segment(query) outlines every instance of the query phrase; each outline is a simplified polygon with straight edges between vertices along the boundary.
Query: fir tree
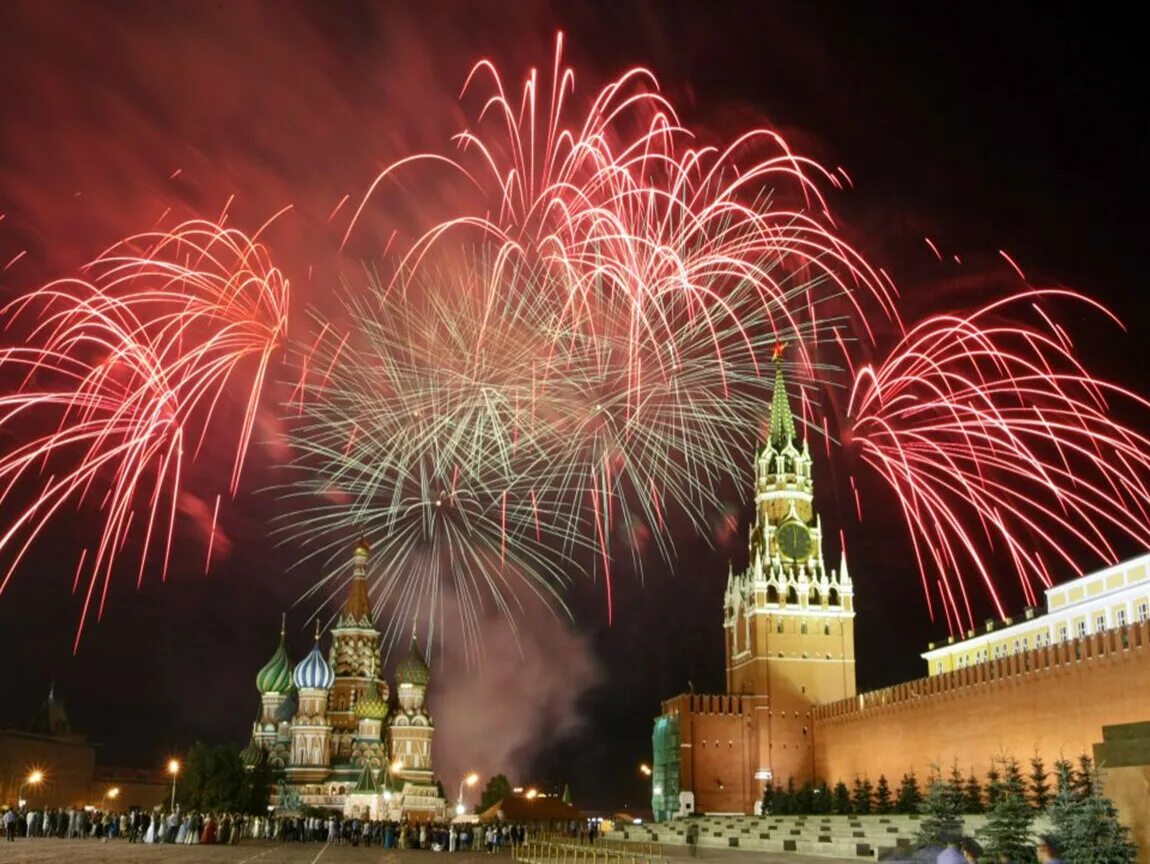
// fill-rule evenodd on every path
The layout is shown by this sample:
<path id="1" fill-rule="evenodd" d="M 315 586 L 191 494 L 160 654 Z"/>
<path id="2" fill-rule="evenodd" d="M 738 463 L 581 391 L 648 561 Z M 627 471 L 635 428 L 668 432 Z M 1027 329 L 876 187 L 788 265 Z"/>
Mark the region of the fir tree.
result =
<path id="1" fill-rule="evenodd" d="M 915 776 L 913 772 L 902 776 L 896 802 L 896 812 L 903 814 L 919 813 L 922 801 L 922 796 Z"/>
<path id="2" fill-rule="evenodd" d="M 875 791 L 875 812 L 879 814 L 887 814 L 892 813 L 894 809 L 891 791 L 885 775 L 880 775 Z"/>
<path id="3" fill-rule="evenodd" d="M 962 835 L 963 821 L 961 814 L 963 799 L 960 789 L 957 795 L 953 786 L 942 779 L 936 768 L 928 783 L 925 797 L 921 805 L 921 811 L 925 816 L 920 827 L 919 844 L 923 846 L 941 846 L 956 839 Z"/>
<path id="4" fill-rule="evenodd" d="M 871 811 L 871 795 L 872 789 L 869 779 L 864 782 L 861 778 L 856 778 L 852 795 L 852 812 L 856 814 L 869 814 Z"/>
<path id="5" fill-rule="evenodd" d="M 964 789 L 964 809 L 967 814 L 979 814 L 983 812 L 982 787 L 977 777 L 972 770 L 970 775 L 966 782 Z"/>
<path id="6" fill-rule="evenodd" d="M 793 777 L 788 778 L 787 786 L 785 790 L 781 789 L 776 790 L 776 795 L 773 804 L 774 812 L 778 814 L 788 815 L 796 813 L 796 792 Z"/>
<path id="7" fill-rule="evenodd" d="M 1068 864 L 1133 864 L 1137 853 L 1136 846 L 1130 841 L 1126 829 L 1118 823 L 1116 807 L 1105 797 L 1096 771 L 1091 767 L 1087 794 L 1081 795 L 1074 789 L 1074 772 L 1069 762 L 1060 759 L 1055 765 L 1059 791 L 1050 807 L 1049 813 L 1061 856 Z"/>
<path id="8" fill-rule="evenodd" d="M 1092 794 L 1093 790 L 1092 786 L 1095 773 L 1092 758 L 1086 754 L 1082 754 L 1079 758 L 1079 769 L 1075 772 L 1074 779 L 1074 786 L 1080 797 L 1086 797 Z"/>
<path id="9" fill-rule="evenodd" d="M 803 785 L 796 794 L 794 812 L 798 814 L 810 814 L 814 812 L 814 788 L 808 780 Z"/>
<path id="10" fill-rule="evenodd" d="M 850 793 L 848 788 L 844 782 L 840 780 L 834 788 L 832 795 L 832 808 L 833 812 L 840 815 L 851 813 Z"/>
<path id="11" fill-rule="evenodd" d="M 1001 776 L 996 765 L 992 762 L 987 774 L 987 783 L 985 789 L 986 807 L 987 811 L 995 806 L 999 797 L 1001 788 Z"/>
<path id="12" fill-rule="evenodd" d="M 960 806 L 960 812 L 963 812 L 965 808 L 965 793 L 964 784 L 957 759 L 953 763 L 949 777 L 947 781 L 948 791 L 956 800 L 963 802 Z"/>
<path id="13" fill-rule="evenodd" d="M 812 812 L 815 814 L 826 814 L 831 812 L 832 803 L 831 790 L 827 787 L 826 782 L 821 782 L 815 786 L 814 792 Z"/>
<path id="14" fill-rule="evenodd" d="M 1016 864 L 1033 864 L 1035 858 L 1031 830 L 1036 814 L 1027 799 L 1024 779 L 1017 761 L 1012 758 L 1003 758 L 1001 762 L 1002 770 L 994 803 L 987 810 L 987 821 L 980 834 L 985 843 L 985 853 L 988 860 L 1004 860 Z"/>
<path id="15" fill-rule="evenodd" d="M 1054 774 L 1056 782 L 1056 799 L 1068 794 L 1073 789 L 1074 783 L 1074 773 L 1072 763 L 1064 758 L 1059 758 L 1054 764 Z"/>
<path id="16" fill-rule="evenodd" d="M 1029 776 L 1031 801 L 1036 810 L 1045 812 L 1050 800 L 1050 792 L 1049 775 L 1040 754 L 1036 753 L 1030 761 L 1031 771 Z"/>

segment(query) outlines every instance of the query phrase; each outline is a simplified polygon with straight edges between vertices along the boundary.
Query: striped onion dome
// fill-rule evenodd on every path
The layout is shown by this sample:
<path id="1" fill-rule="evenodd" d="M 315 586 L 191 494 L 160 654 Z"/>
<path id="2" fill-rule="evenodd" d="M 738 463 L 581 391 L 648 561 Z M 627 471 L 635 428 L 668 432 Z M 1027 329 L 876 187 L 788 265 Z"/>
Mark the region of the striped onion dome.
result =
<path id="1" fill-rule="evenodd" d="M 241 751 L 240 756 L 241 761 L 246 769 L 253 770 L 259 766 L 263 760 L 264 756 L 264 751 L 252 737 L 247 746 Z"/>
<path id="2" fill-rule="evenodd" d="M 271 658 L 259 671 L 257 675 L 257 688 L 261 694 L 286 693 L 292 688 L 292 665 L 287 653 L 285 628 L 281 626 L 280 642 L 277 649 Z"/>
<path id="3" fill-rule="evenodd" d="M 299 689 L 315 689 L 330 690 L 334 683 L 335 675 L 329 663 L 324 657 L 319 645 L 319 631 L 317 622 L 317 629 L 313 649 L 295 668 L 293 675 L 294 684 Z"/>

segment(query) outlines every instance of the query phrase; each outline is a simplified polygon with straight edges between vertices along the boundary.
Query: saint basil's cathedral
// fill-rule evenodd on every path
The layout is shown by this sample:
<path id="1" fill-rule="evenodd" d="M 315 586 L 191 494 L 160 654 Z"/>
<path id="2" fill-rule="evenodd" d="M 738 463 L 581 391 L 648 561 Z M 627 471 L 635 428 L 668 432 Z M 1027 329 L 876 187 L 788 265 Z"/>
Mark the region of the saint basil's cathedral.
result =
<path id="1" fill-rule="evenodd" d="M 285 628 L 281 628 L 279 647 L 255 678 L 262 704 L 249 744 L 240 755 L 249 771 L 266 762 L 273 779 L 271 804 L 285 813 L 306 807 L 319 807 L 362 818 L 427 820 L 443 818 L 447 808 L 433 775 L 430 749 L 435 725 L 424 703 L 430 674 L 413 631 L 410 652 L 395 671 L 397 706 L 392 709 L 390 685 L 380 675 L 380 633 L 374 624 L 366 579 L 369 545 L 362 539 L 355 548 L 353 575 L 347 600 L 332 631 L 330 648 L 324 656 L 318 622 L 313 649 L 294 667 L 287 654 Z"/>

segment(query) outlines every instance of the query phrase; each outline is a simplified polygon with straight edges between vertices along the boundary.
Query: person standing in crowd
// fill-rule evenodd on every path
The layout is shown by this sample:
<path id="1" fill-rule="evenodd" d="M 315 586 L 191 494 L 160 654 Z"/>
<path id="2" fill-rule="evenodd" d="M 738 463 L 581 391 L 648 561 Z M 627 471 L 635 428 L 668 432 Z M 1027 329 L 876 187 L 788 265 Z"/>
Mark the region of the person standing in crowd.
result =
<path id="1" fill-rule="evenodd" d="M 967 864 L 978 864 L 983 854 L 983 850 L 980 844 L 974 838 L 964 837 L 960 843 L 960 848 L 964 859 Z"/>
<path id="2" fill-rule="evenodd" d="M 8 809 L 4 815 L 3 822 L 8 842 L 14 842 L 16 830 L 16 825 L 18 817 L 13 809 Z"/>
<path id="3" fill-rule="evenodd" d="M 1040 864 L 1063 864 L 1061 857 L 1061 851 L 1055 838 L 1050 835 L 1042 835 L 1036 847 L 1037 858 Z"/>
<path id="4" fill-rule="evenodd" d="M 966 860 L 959 846 L 961 838 L 957 836 L 950 836 L 946 838 L 946 844 L 942 851 L 937 856 L 937 864 L 966 864 Z"/>

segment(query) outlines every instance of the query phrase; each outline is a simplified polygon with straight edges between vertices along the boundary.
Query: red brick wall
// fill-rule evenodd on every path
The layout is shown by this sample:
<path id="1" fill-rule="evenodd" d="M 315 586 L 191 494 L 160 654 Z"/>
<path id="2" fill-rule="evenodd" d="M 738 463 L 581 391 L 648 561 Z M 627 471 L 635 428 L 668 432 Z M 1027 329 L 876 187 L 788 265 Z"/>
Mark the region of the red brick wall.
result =
<path id="1" fill-rule="evenodd" d="M 1073 758 L 1088 752 L 1101 737 L 1103 725 L 1150 720 L 1150 621 L 916 681 L 912 681 L 813 709 L 815 775 L 831 783 L 867 775 L 873 780 L 884 773 L 893 787 L 904 772 L 914 769 L 921 781 L 934 763 L 947 770 L 956 758 L 964 775 L 972 769 L 983 776 L 993 757 L 1006 754 L 1026 763 L 1038 750 L 1049 767 L 1061 754 Z"/>

